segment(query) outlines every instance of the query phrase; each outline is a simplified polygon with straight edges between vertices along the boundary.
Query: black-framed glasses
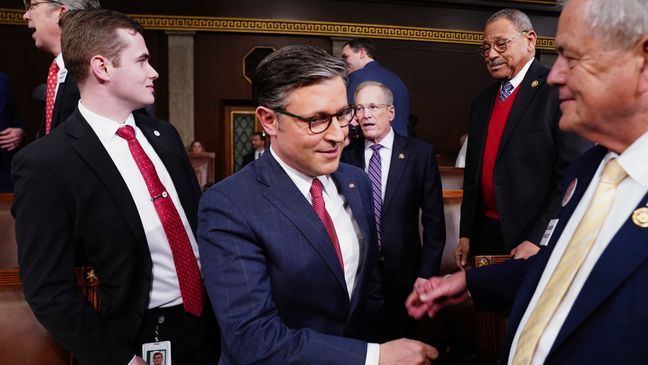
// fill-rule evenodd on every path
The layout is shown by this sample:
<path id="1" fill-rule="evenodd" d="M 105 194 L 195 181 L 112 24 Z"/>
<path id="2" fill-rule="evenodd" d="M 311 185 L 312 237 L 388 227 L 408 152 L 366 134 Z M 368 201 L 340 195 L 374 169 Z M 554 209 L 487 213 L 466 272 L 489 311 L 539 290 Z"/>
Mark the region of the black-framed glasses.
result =
<path id="1" fill-rule="evenodd" d="M 491 48 L 500 53 L 504 53 L 507 49 L 509 43 L 515 39 L 528 31 L 522 31 L 516 35 L 506 40 L 500 39 L 495 41 L 491 43 L 485 42 L 479 47 L 478 52 L 482 57 L 488 57 L 490 52 Z"/>
<path id="2" fill-rule="evenodd" d="M 310 132 L 314 134 L 319 134 L 325 132 L 331 124 L 334 117 L 336 118 L 341 128 L 342 127 L 347 127 L 355 115 L 355 106 L 348 106 L 334 114 L 322 113 L 317 113 L 316 115 L 309 117 L 304 117 L 288 112 L 281 108 L 272 109 L 276 112 L 296 119 L 308 123 Z"/>
<path id="3" fill-rule="evenodd" d="M 63 3 L 56 1 L 50 0 L 52 1 L 45 1 L 29 2 L 28 6 L 26 3 L 26 11 L 32 11 L 37 5 L 44 4 L 52 4 L 63 5 Z"/>
<path id="4" fill-rule="evenodd" d="M 385 107 L 389 107 L 393 105 L 391 104 L 371 104 L 367 106 L 360 105 L 356 105 L 356 114 L 359 116 L 364 115 L 365 111 L 370 111 L 373 116 L 380 108 Z"/>

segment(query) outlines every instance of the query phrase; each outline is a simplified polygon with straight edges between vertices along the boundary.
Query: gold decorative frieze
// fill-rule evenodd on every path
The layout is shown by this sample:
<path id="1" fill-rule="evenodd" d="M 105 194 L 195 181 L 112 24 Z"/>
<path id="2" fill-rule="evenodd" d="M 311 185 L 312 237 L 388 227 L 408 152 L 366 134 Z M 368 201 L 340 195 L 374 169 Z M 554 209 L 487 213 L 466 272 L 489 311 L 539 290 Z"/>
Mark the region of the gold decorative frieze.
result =
<path id="1" fill-rule="evenodd" d="M 146 29 L 173 31 L 195 31 L 270 34 L 326 36 L 333 37 L 361 37 L 385 39 L 406 40 L 427 42 L 480 45 L 482 41 L 482 33 L 474 31 L 386 25 L 331 22 L 263 19 L 177 16 L 152 15 L 131 14 Z M 0 9 L 0 24 L 25 24 L 22 15 L 23 11 L 12 9 Z M 537 49 L 554 50 L 554 39 L 547 37 L 539 37 Z"/>

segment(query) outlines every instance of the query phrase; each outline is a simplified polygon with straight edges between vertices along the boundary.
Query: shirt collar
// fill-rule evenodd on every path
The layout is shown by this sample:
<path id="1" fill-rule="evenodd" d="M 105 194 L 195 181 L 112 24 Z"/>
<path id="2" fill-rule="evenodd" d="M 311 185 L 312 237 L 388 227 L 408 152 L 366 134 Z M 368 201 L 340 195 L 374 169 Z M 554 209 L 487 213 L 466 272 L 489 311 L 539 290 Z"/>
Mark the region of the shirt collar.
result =
<path id="1" fill-rule="evenodd" d="M 645 161 L 646 155 L 646 151 L 648 151 L 648 132 L 647 132 L 633 142 L 620 156 L 613 152 L 609 152 L 606 158 L 618 157 L 618 162 L 628 175 L 640 185 L 645 188 L 648 188 L 648 165 Z"/>
<path id="2" fill-rule="evenodd" d="M 66 69 L 65 67 L 64 60 L 62 54 L 63 53 L 59 53 L 59 54 L 60 55 L 56 56 L 55 61 L 59 67 L 59 72 L 60 70 L 64 70 Z"/>
<path id="3" fill-rule="evenodd" d="M 290 166 L 282 160 L 274 150 L 272 144 L 270 147 L 270 152 L 299 190 L 309 201 L 311 201 L 310 194 L 310 190 L 312 183 L 313 177 L 310 177 L 302 173 Z M 325 193 L 330 196 L 333 192 L 337 193 L 337 189 L 335 188 L 334 183 L 330 175 L 316 176 L 322 183 Z"/>
<path id="4" fill-rule="evenodd" d="M 390 127 L 390 129 L 385 138 L 378 143 L 379 144 L 384 148 L 387 150 L 391 150 L 393 146 L 395 135 L 393 128 Z M 365 139 L 365 150 L 370 148 L 375 143 L 367 139 Z"/>
<path id="5" fill-rule="evenodd" d="M 533 56 L 524 66 L 514 77 L 509 80 L 512 86 L 514 91 L 520 84 L 523 80 L 526 74 L 534 60 Z"/>
<path id="6" fill-rule="evenodd" d="M 117 129 L 125 125 L 130 125 L 137 130 L 132 112 L 128 117 L 125 122 L 118 122 L 102 116 L 91 111 L 84 106 L 80 100 L 78 104 L 78 110 L 91 127 L 100 140 L 104 145 L 116 136 Z"/>

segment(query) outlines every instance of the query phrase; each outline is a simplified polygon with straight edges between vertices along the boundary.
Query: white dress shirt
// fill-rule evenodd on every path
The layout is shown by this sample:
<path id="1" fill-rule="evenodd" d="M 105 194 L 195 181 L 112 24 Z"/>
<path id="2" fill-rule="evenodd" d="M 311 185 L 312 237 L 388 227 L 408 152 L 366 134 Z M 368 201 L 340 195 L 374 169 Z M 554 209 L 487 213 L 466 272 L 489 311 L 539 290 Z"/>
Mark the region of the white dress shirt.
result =
<path id="1" fill-rule="evenodd" d="M 323 188 L 323 196 L 327 212 L 330 216 L 333 222 L 339 242 L 344 264 L 345 281 L 347 285 L 348 294 L 350 299 L 355 288 L 355 283 L 359 264 L 361 249 L 361 245 L 365 245 L 366 241 L 363 238 L 358 225 L 356 221 L 353 217 L 353 213 L 344 196 L 340 194 L 331 176 L 328 175 L 315 177 L 322 182 Z M 271 144 L 270 149 L 272 155 L 287 174 L 305 198 L 312 204 L 312 198 L 310 193 L 313 177 L 309 177 L 286 164 L 274 151 Z M 379 361 L 379 344 L 368 343 L 366 365 L 377 365 Z"/>
<path id="2" fill-rule="evenodd" d="M 379 151 L 379 154 L 381 158 L 381 200 L 384 202 L 385 193 L 389 170 L 391 162 L 391 157 L 393 149 L 394 137 L 395 133 L 391 127 L 386 136 L 378 143 L 382 146 Z M 365 172 L 368 173 L 369 163 L 374 150 L 370 148 L 374 143 L 365 139 L 365 148 L 364 152 L 365 164 Z"/>
<path id="3" fill-rule="evenodd" d="M 648 153 L 648 132 L 637 140 L 620 155 L 613 152 L 608 152 L 601 162 L 587 189 L 560 236 L 553 251 L 526 311 L 519 324 L 514 337 L 509 355 L 508 364 L 512 363 L 521 332 L 555 269 L 578 225 L 589 205 L 606 163 L 612 158 L 616 158 L 621 167 L 629 174 L 617 187 L 615 201 L 604 222 L 595 241 L 562 301 L 547 326 L 541 337 L 536 351 L 532 359 L 532 365 L 538 365 L 543 364 L 557 337 L 560 330 L 572 308 L 576 299 L 586 282 L 593 268 L 612 239 L 637 206 L 648 192 L 648 165 L 644 162 Z"/>
<path id="4" fill-rule="evenodd" d="M 57 74 L 57 81 L 55 89 L 54 98 L 55 101 L 56 97 L 58 90 L 60 84 L 66 81 L 68 75 L 67 74 L 68 72 L 65 66 L 62 54 L 61 52 L 55 59 L 55 61 L 57 64 L 59 68 L 59 70 Z"/>
<path id="5" fill-rule="evenodd" d="M 135 129 L 136 137 L 145 152 L 152 162 L 162 183 L 170 196 L 179 214 L 190 241 L 194 254 L 198 260 L 198 247 L 190 225 L 180 201 L 175 187 L 168 171 L 151 145 L 136 125 L 132 113 L 124 122 L 117 122 L 101 116 L 85 108 L 80 100 L 78 106 L 81 113 L 95 133 L 108 153 L 124 181 L 136 206 L 146 237 L 152 261 L 152 284 L 148 308 L 167 307 L 182 304 L 182 300 L 177 276 L 171 250 L 161 222 L 156 211 L 143 177 L 131 154 L 126 140 L 116 135 L 117 129 L 124 125 L 130 125 Z"/>
<path id="6" fill-rule="evenodd" d="M 509 80 L 509 81 L 513 87 L 512 91 L 511 89 L 511 95 L 515 90 L 519 85 L 520 85 L 534 60 L 533 56 L 515 76 Z M 501 87 L 500 85 L 500 89 L 501 91 Z"/>

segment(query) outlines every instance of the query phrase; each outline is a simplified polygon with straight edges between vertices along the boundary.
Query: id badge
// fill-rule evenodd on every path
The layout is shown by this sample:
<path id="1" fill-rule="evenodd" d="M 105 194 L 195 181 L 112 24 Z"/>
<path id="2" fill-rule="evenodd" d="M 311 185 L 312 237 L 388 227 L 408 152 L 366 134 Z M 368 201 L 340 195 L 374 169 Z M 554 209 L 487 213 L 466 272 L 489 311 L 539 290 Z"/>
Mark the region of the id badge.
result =
<path id="1" fill-rule="evenodd" d="M 144 343 L 142 346 L 142 357 L 148 365 L 172 365 L 171 358 L 171 341 L 162 341 L 160 342 Z"/>

